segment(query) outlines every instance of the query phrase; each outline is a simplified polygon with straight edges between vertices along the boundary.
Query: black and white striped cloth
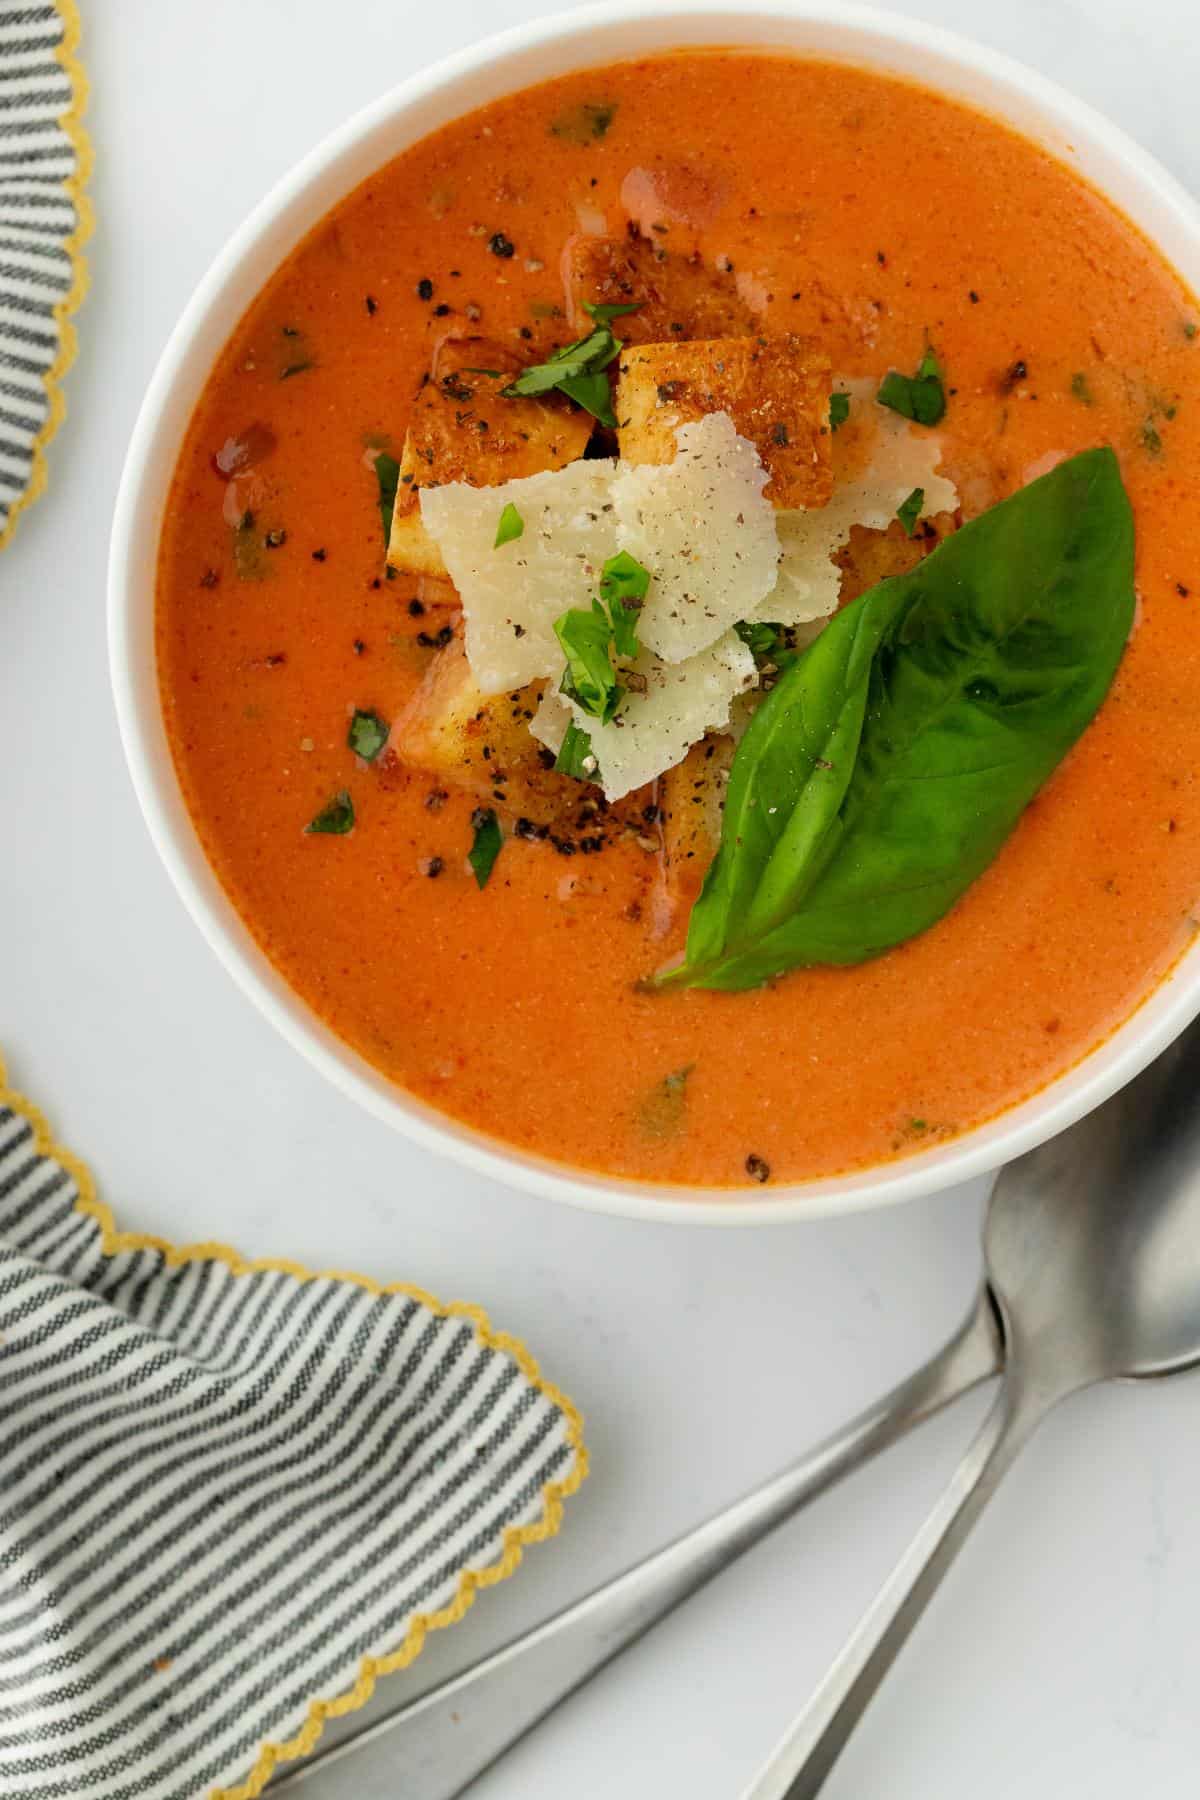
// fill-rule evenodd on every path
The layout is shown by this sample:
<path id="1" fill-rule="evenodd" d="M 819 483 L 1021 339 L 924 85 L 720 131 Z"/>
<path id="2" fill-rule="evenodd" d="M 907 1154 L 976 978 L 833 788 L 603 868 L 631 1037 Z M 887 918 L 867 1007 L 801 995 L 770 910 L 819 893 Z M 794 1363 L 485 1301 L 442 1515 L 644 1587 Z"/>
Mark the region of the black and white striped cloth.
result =
<path id="1" fill-rule="evenodd" d="M 57 421 L 56 383 L 73 353 L 72 329 L 65 315 L 82 290 L 83 273 L 76 254 L 84 225 L 77 188 L 80 170 L 79 134 L 73 123 L 82 105 L 82 79 L 72 72 L 70 50 L 76 27 L 73 4 L 31 4 L 29 0 L 0 0 L 0 545 L 4 542 L 24 499 L 34 497 L 42 479 L 41 450 Z"/>
<path id="2" fill-rule="evenodd" d="M 426 1297 L 277 1265 L 248 1267 L 208 1245 L 193 1255 L 115 1232 L 82 1167 L 50 1144 L 34 1111 L 0 1088 L 0 1793 L 4 1800 L 251 1800 L 278 1762 L 315 1744 L 324 1701 L 369 1695 L 375 1677 L 412 1659 L 430 1622 L 448 1623 L 519 1561 L 521 1544 L 550 1534 L 586 1463 L 576 1416 L 516 1344 L 492 1334 L 476 1310 L 440 1307 Z"/>

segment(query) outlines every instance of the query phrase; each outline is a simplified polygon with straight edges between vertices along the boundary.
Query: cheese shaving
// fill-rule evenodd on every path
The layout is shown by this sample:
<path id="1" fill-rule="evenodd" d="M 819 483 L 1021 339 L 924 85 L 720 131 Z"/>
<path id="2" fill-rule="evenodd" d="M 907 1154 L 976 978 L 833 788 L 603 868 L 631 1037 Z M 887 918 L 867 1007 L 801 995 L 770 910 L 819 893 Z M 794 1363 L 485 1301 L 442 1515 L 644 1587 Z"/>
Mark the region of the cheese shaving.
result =
<path id="1" fill-rule="evenodd" d="M 552 626 L 566 608 L 589 608 L 598 586 L 602 564 L 618 550 L 611 494 L 613 461 L 579 460 L 565 467 L 480 489 L 461 482 L 421 490 L 421 520 L 436 541 L 462 602 L 467 656 L 480 691 L 488 695 L 509 691 L 561 670 L 563 658 Z M 521 536 L 497 548 L 495 542 L 499 519 L 506 504 L 514 505 L 524 525 Z"/>
<path id="2" fill-rule="evenodd" d="M 780 554 L 777 585 L 753 616 L 786 625 L 797 625 L 827 617 L 836 610 L 842 573 L 832 559 L 848 542 L 855 525 L 882 530 L 888 528 L 902 504 L 917 487 L 925 491 L 921 517 L 956 510 L 959 496 L 952 482 L 936 472 L 942 451 L 941 438 L 926 427 L 914 426 L 906 418 L 875 402 L 876 381 L 848 380 L 835 383 L 836 389 L 851 395 L 851 418 L 864 436 L 859 468 L 836 481 L 830 504 L 816 511 L 788 510 L 776 515 Z"/>
<path id="3" fill-rule="evenodd" d="M 747 618 L 775 585 L 778 555 L 774 508 L 762 495 L 768 476 L 754 445 L 739 435 L 728 413 L 716 412 L 676 429 L 676 459 L 664 465 L 619 464 L 612 486 L 618 543 L 649 570 L 653 580 L 638 623 L 641 640 L 663 660 L 677 664 L 695 655 L 742 619 Z"/>
<path id="4" fill-rule="evenodd" d="M 672 665 L 643 650 L 633 667 L 636 676 L 646 681 L 645 692 L 629 692 L 615 718 L 605 725 L 553 688 L 547 690 L 530 727 L 535 738 L 557 753 L 569 722 L 589 734 L 598 769 L 593 777 L 612 801 L 642 786 L 678 762 L 707 731 L 723 729 L 729 722 L 733 700 L 753 686 L 758 677 L 753 656 L 732 630 L 690 658 Z"/>

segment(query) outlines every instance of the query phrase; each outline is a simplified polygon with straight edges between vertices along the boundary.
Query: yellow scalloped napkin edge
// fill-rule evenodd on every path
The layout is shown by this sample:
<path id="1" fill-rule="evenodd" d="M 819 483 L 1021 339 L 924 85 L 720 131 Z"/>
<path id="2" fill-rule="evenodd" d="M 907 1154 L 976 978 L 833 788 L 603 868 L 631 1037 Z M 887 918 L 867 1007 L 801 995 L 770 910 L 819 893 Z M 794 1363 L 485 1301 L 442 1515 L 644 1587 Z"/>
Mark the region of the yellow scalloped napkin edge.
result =
<path id="1" fill-rule="evenodd" d="M 101 1772 L 106 1800 L 255 1800 L 279 1765 L 311 1752 L 328 1720 L 360 1709 L 380 1678 L 409 1666 L 429 1634 L 461 1619 L 479 1591 L 509 1578 L 527 1546 L 552 1536 L 589 1467 L 579 1414 L 515 1338 L 494 1330 L 480 1308 L 345 1272 L 315 1274 L 288 1259 L 247 1260 L 217 1242 L 183 1246 L 119 1230 L 83 1162 L 54 1142 L 40 1112 L 6 1084 L 0 1059 L 0 1374 L 5 1379 L 0 1448 L 5 1477 L 0 1553 L 6 1585 L 24 1589 L 29 1605 L 0 1622 L 0 1652 L 23 1650 L 30 1674 L 0 1722 L 0 1792 L 93 1795 Z"/>

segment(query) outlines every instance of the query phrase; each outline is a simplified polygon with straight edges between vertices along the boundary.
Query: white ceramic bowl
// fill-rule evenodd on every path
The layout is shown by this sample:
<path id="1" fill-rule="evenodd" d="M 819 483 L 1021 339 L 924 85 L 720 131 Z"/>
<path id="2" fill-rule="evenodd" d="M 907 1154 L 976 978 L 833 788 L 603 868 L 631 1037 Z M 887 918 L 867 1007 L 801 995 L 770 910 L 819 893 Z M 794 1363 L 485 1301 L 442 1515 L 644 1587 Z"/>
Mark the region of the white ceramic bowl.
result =
<path id="1" fill-rule="evenodd" d="M 437 127 L 505 93 L 580 68 L 679 46 L 710 44 L 782 50 L 851 62 L 912 78 L 1008 122 L 1090 180 L 1156 244 L 1193 289 L 1200 289 L 1200 209 L 1164 170 L 1114 126 L 1047 80 L 997 53 L 923 24 L 834 0 L 760 0 L 743 11 L 709 0 L 620 0 L 504 33 L 405 81 L 326 140 L 274 189 L 228 243 L 199 286 L 162 355 L 140 413 L 126 462 L 114 522 L 109 575 L 109 629 L 112 676 L 122 735 L 136 790 L 153 837 L 183 899 L 216 953 L 258 1007 L 336 1086 L 422 1144 L 508 1183 L 581 1206 L 641 1218 L 731 1224 L 790 1220 L 903 1200 L 989 1171 L 1066 1127 L 1133 1076 L 1200 1010 L 1200 944 L 1114 1035 L 1038 1095 L 951 1143 L 848 1176 L 770 1190 L 766 1195 L 665 1187 L 575 1172 L 511 1150 L 463 1127 L 396 1089 L 321 1023 L 266 960 L 232 907 L 203 855 L 181 798 L 160 713 L 153 630 L 157 538 L 177 451 L 207 374 L 242 313 L 286 254 L 331 207 L 386 161 Z"/>

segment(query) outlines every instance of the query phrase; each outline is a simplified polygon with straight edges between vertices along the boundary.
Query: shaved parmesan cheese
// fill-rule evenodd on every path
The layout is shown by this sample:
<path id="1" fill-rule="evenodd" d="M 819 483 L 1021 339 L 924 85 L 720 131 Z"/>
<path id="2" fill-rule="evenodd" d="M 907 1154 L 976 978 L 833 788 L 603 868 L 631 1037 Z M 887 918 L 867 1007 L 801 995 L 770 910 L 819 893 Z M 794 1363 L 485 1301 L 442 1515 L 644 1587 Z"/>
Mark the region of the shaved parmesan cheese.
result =
<path id="1" fill-rule="evenodd" d="M 644 649 L 633 667 L 646 680 L 645 692 L 629 692 L 615 718 L 605 725 L 557 691 L 548 689 L 530 727 L 534 736 L 556 752 L 571 721 L 588 734 L 598 766 L 595 776 L 609 800 L 616 800 L 673 767 L 708 730 L 726 727 L 735 697 L 753 687 L 758 677 L 752 654 L 732 630 L 683 662 L 666 663 Z"/>
<path id="2" fill-rule="evenodd" d="M 615 464 L 600 459 L 577 461 L 562 468 L 479 489 L 461 482 L 421 490 L 421 517 L 438 546 L 462 601 L 467 655 L 479 689 L 486 694 L 504 693 L 561 670 L 564 659 L 553 630 L 554 619 L 571 607 L 589 609 L 598 586 L 602 564 L 618 550 L 610 491 Z M 497 548 L 495 542 L 499 518 L 506 504 L 515 506 L 525 526 L 521 536 Z"/>
<path id="3" fill-rule="evenodd" d="M 830 504 L 816 511 L 794 510 L 777 514 L 780 559 L 777 585 L 755 616 L 790 626 L 823 618 L 836 611 L 841 575 L 831 558 L 848 542 L 854 525 L 884 530 L 916 487 L 924 490 L 922 517 L 955 510 L 959 500 L 954 484 L 936 471 L 942 452 L 941 437 L 875 402 L 875 381 L 844 381 L 835 385 L 851 395 L 851 419 L 868 430 L 866 466 L 836 482 Z"/>
<path id="4" fill-rule="evenodd" d="M 612 488 L 618 544 L 651 571 L 652 582 L 638 621 L 640 640 L 665 661 L 679 664 L 709 645 L 740 620 L 749 617 L 775 584 L 779 552 L 774 508 L 762 495 L 768 476 L 753 444 L 738 434 L 728 413 L 716 412 L 680 427 L 675 434 L 678 446 L 675 461 L 662 465 L 619 464 Z"/>

